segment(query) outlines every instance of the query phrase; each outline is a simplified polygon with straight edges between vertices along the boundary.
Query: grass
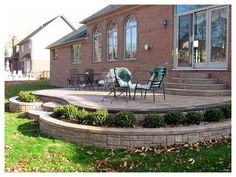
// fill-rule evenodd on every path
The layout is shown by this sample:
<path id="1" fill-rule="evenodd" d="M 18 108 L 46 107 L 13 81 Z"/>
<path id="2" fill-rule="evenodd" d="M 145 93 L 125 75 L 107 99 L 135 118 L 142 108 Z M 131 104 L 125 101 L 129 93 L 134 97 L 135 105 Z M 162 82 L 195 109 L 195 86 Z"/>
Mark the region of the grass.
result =
<path id="1" fill-rule="evenodd" d="M 14 83 L 10 84 L 5 87 L 5 101 L 6 101 L 10 98 L 17 95 L 21 91 L 31 91 L 45 89 L 56 88 L 53 86 L 51 86 L 48 80 L 40 80 L 38 81 L 27 81 L 18 83 Z"/>
<path id="2" fill-rule="evenodd" d="M 186 147 L 179 146 L 175 147 L 157 147 L 153 149 L 121 149 L 113 150 L 90 147 L 83 147 L 61 141 L 44 136 L 39 131 L 38 123 L 26 118 L 22 115 L 18 113 L 12 113 L 6 112 L 5 117 L 5 171 L 10 172 L 37 172 L 93 172 L 108 171 L 131 172 L 207 172 L 212 172 L 231 171 L 231 139 L 225 139 L 216 143 L 210 143 L 208 142 Z"/>
<path id="3" fill-rule="evenodd" d="M 218 142 L 214 142 L 212 143 L 206 142 L 192 146 L 189 145 L 184 147 L 180 146 L 166 147 L 158 147 L 150 149 L 145 148 L 139 149 L 122 149 L 112 150 L 99 148 L 78 146 L 48 137 L 40 133 L 38 123 L 26 118 L 23 114 L 6 112 L 5 115 L 5 171 L 8 172 L 96 172 L 105 171 L 110 172 L 114 171 L 125 172 L 180 172 L 188 171 L 189 172 L 218 172 L 231 171 L 231 139 L 224 139 Z M 11 97 L 16 96 L 21 90 L 28 91 L 52 88 L 48 81 L 38 81 L 29 83 L 13 84 L 6 87 L 5 100 L 6 101 Z"/>

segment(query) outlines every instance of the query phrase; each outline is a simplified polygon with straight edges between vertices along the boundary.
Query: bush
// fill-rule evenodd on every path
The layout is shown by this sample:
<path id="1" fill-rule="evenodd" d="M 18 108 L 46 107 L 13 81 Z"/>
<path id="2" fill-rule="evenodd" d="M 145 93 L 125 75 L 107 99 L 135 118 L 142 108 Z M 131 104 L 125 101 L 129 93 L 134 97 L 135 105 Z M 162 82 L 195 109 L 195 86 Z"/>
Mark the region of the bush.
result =
<path id="1" fill-rule="evenodd" d="M 144 125 L 142 126 L 149 128 L 154 128 L 163 127 L 165 124 L 165 120 L 163 116 L 156 114 L 150 114 L 146 116 L 144 120 Z"/>
<path id="2" fill-rule="evenodd" d="M 222 105 L 220 108 L 224 115 L 224 118 L 228 119 L 231 118 L 231 104 L 224 104 L 226 105 Z"/>
<path id="3" fill-rule="evenodd" d="M 189 124 L 200 124 L 204 119 L 203 113 L 199 112 L 197 112 L 191 111 L 193 112 L 189 112 L 185 115 L 186 119 L 186 122 Z"/>
<path id="4" fill-rule="evenodd" d="M 123 127 L 133 127 L 135 122 L 136 121 L 135 116 L 132 112 L 124 111 L 122 111 L 118 113 L 114 116 L 112 123 L 116 125 L 116 126 Z"/>
<path id="5" fill-rule="evenodd" d="M 166 124 L 171 125 L 178 125 L 184 123 L 185 123 L 185 116 L 182 112 L 178 112 L 174 111 L 173 112 L 169 112 L 164 115 L 165 121 Z"/>
<path id="6" fill-rule="evenodd" d="M 37 97 L 30 92 L 26 91 L 20 91 L 18 95 L 17 101 L 18 100 L 22 102 L 36 102 L 37 101 Z"/>
<path id="7" fill-rule="evenodd" d="M 213 109 L 209 109 L 205 111 L 204 116 L 204 120 L 208 122 L 218 121 L 224 119 L 224 114 L 221 109 L 217 108 L 211 108 Z"/>
<path id="8" fill-rule="evenodd" d="M 73 120 L 77 120 L 78 110 L 76 106 L 70 104 L 66 104 L 68 105 L 59 106 L 55 108 L 54 107 L 54 111 L 52 115 L 52 116 L 59 119 L 65 118 Z"/>
<path id="9" fill-rule="evenodd" d="M 87 111 L 84 109 L 80 109 L 82 110 L 78 110 L 77 117 L 76 116 L 78 123 L 85 124 L 86 124 L 85 117 L 86 119 L 86 115 L 87 116 L 91 113 Z"/>
<path id="10" fill-rule="evenodd" d="M 109 116 L 108 111 L 104 109 L 100 109 L 102 110 L 98 110 L 95 112 L 90 113 L 85 116 L 83 122 L 85 124 L 99 126 L 105 125 L 103 124 L 107 123 Z"/>

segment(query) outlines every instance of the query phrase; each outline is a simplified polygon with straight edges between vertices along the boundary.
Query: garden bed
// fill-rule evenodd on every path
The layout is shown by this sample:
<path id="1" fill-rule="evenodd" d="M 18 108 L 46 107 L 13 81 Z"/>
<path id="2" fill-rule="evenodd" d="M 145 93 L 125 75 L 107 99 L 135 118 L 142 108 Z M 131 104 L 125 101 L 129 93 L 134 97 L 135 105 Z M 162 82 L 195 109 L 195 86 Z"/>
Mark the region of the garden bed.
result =
<path id="1" fill-rule="evenodd" d="M 40 131 L 44 134 L 48 136 L 62 140 L 80 145 L 93 146 L 97 147 L 112 148 L 137 147 L 148 147 L 160 145 L 169 145 L 191 143 L 195 143 L 199 141 L 215 139 L 220 138 L 223 136 L 229 136 L 231 133 L 231 121 L 224 121 L 222 122 L 203 125 L 197 125 L 184 127 L 162 128 L 110 128 L 94 126 L 83 125 L 71 123 L 59 120 L 51 117 L 50 115 L 51 113 L 42 112 L 39 116 L 39 123 Z"/>

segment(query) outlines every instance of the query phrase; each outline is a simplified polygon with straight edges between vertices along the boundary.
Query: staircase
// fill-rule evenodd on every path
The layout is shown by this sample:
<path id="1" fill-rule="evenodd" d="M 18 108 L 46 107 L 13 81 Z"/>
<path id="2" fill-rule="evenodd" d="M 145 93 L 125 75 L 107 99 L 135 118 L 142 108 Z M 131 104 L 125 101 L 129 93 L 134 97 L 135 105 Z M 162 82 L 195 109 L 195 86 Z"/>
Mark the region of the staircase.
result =
<path id="1" fill-rule="evenodd" d="M 171 81 L 167 83 L 165 83 L 166 89 L 165 89 L 167 94 L 177 95 L 190 96 L 230 96 L 231 94 L 231 90 L 227 89 L 226 85 L 224 84 L 220 84 L 216 78 L 211 78 L 209 73 L 179 73 L 178 77 L 173 77 Z"/>

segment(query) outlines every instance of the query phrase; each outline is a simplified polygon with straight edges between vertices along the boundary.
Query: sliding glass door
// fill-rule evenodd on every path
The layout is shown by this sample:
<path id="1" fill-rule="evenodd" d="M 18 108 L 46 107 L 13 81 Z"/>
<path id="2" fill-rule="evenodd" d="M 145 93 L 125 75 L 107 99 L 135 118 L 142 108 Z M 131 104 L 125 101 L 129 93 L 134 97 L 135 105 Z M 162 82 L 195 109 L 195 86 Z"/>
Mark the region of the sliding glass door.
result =
<path id="1" fill-rule="evenodd" d="M 227 68 L 227 52 L 228 48 L 227 43 L 228 9 L 227 5 L 222 7 L 209 7 L 199 10 L 194 10 L 189 13 L 185 12 L 182 14 L 176 15 L 176 19 L 175 26 L 176 30 L 175 37 L 175 51 L 176 49 L 175 58 L 176 62 L 174 62 L 176 68 L 196 69 L 200 69 L 217 68 L 222 69 Z"/>
<path id="2" fill-rule="evenodd" d="M 191 44 L 192 28 L 191 20 L 192 16 L 190 15 L 183 15 L 185 16 L 180 16 L 179 19 L 178 37 L 178 67 L 192 67 L 192 48 Z"/>

